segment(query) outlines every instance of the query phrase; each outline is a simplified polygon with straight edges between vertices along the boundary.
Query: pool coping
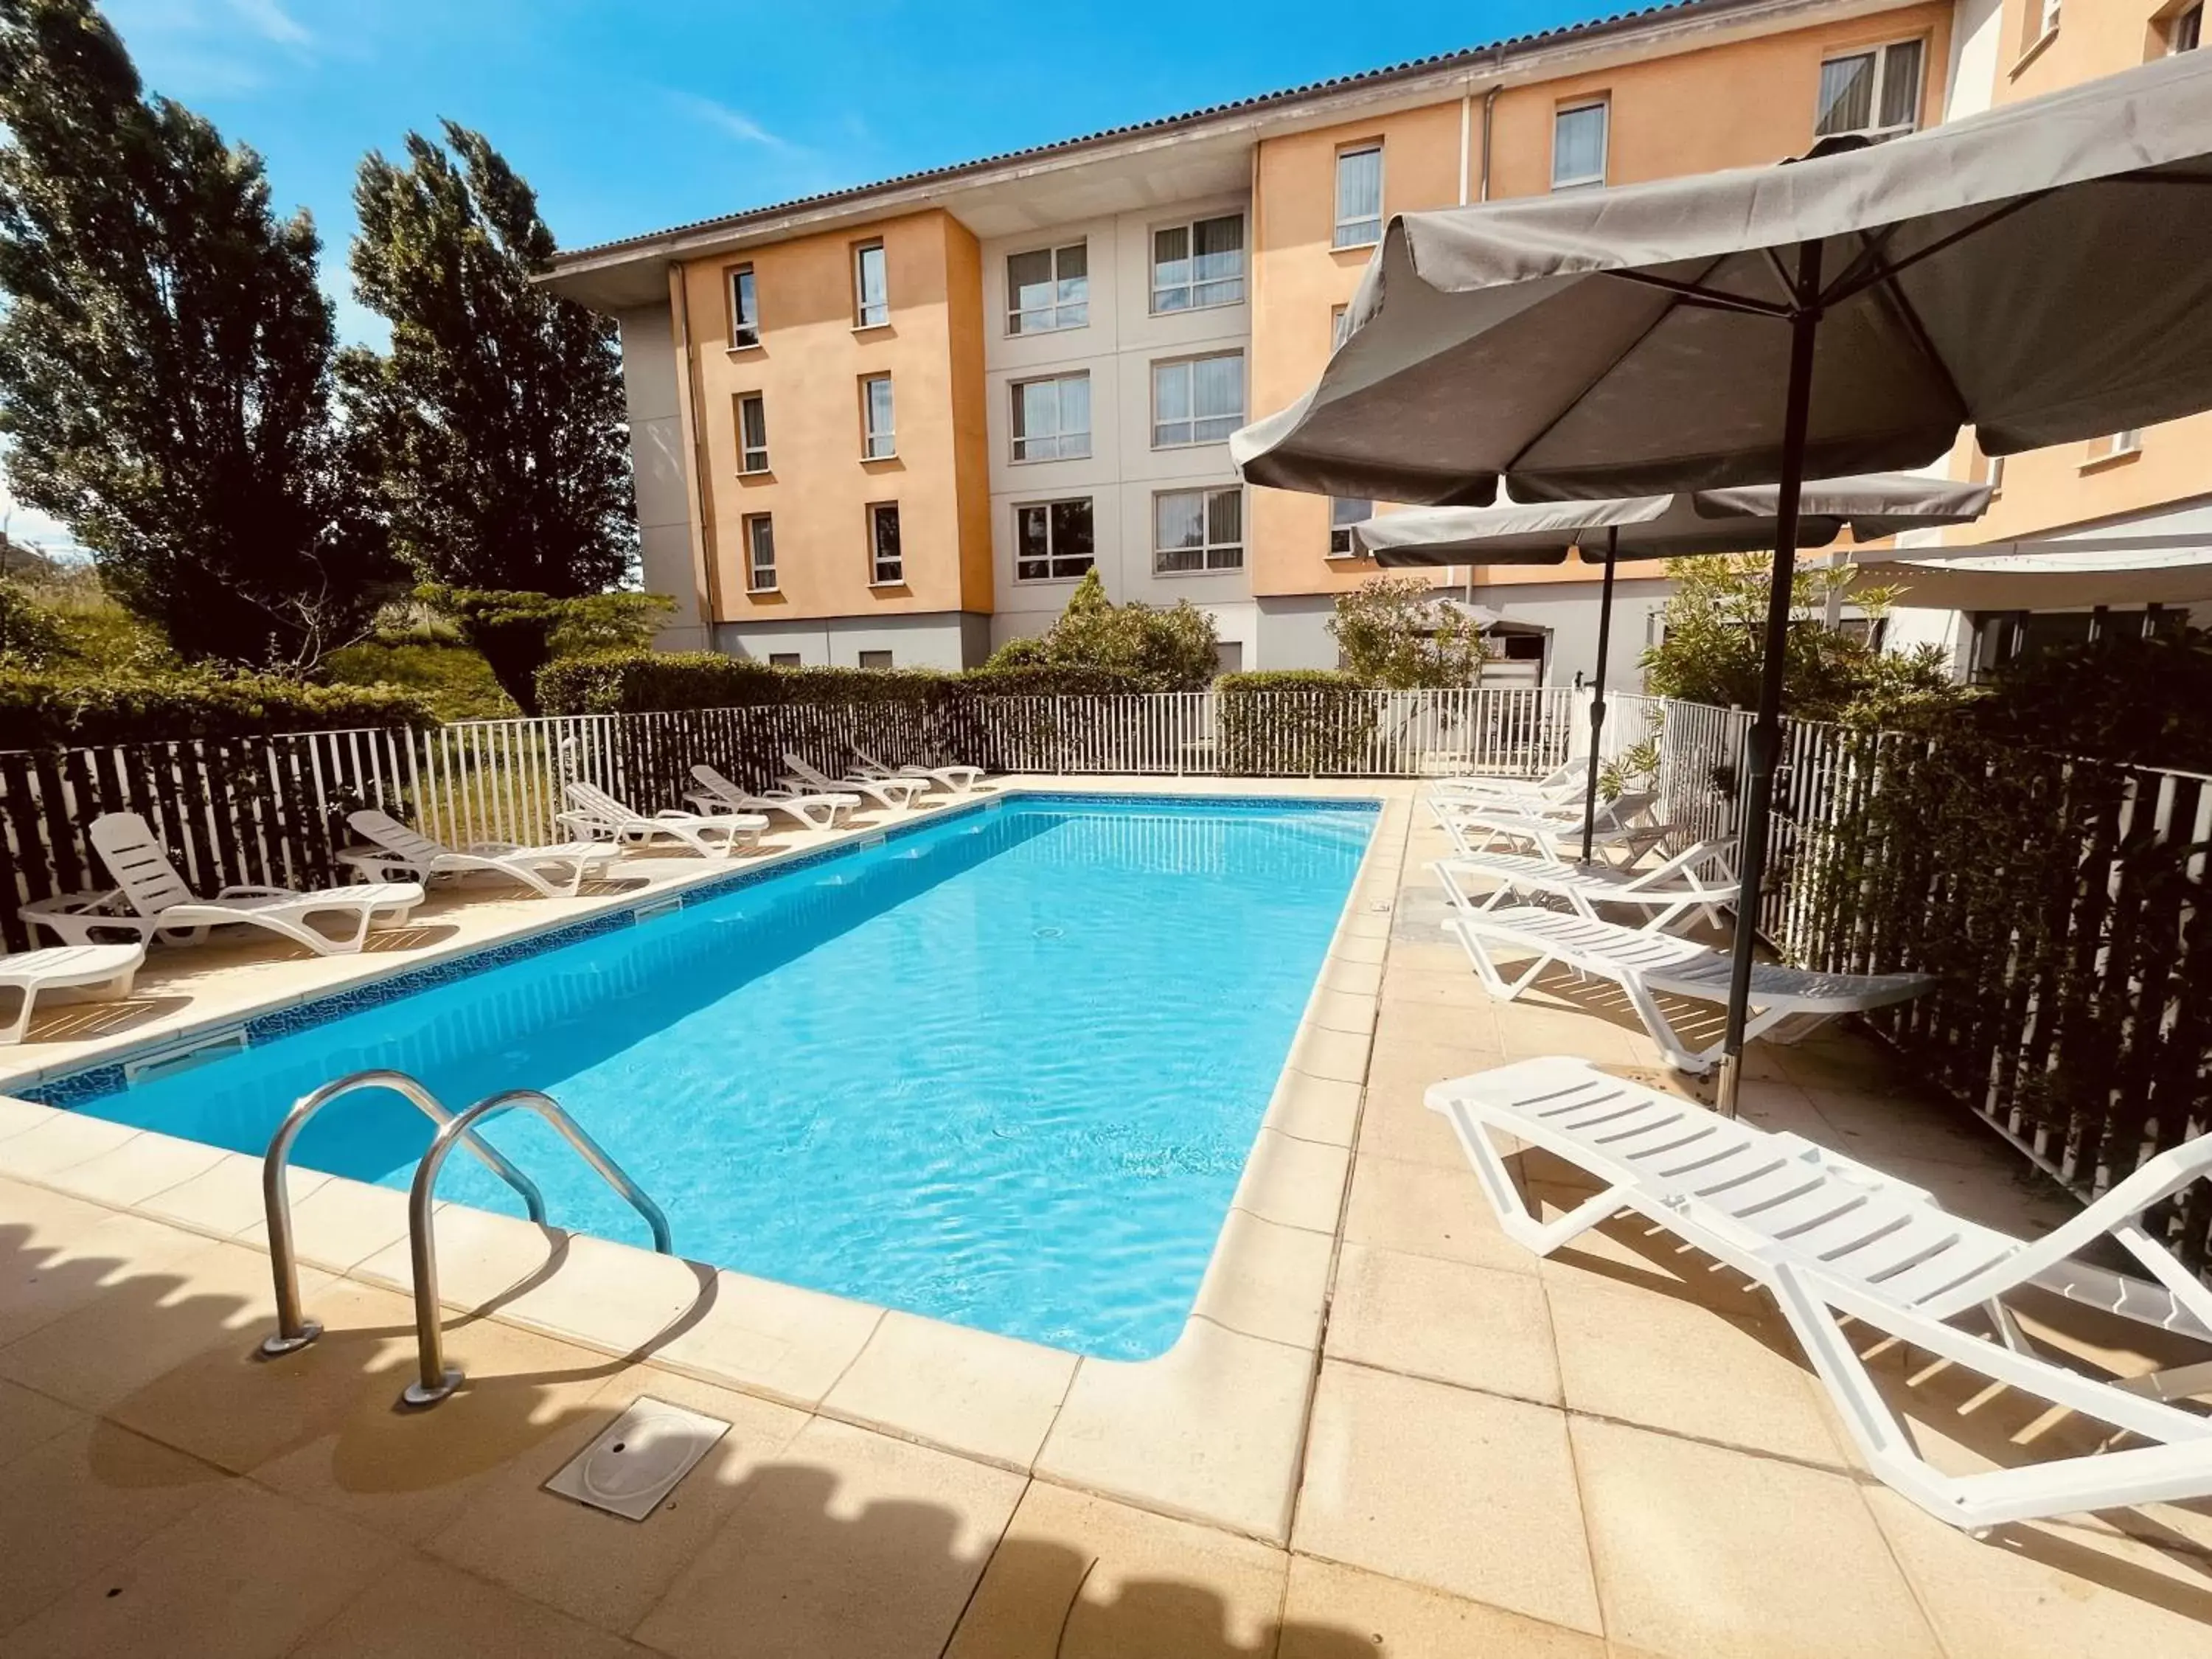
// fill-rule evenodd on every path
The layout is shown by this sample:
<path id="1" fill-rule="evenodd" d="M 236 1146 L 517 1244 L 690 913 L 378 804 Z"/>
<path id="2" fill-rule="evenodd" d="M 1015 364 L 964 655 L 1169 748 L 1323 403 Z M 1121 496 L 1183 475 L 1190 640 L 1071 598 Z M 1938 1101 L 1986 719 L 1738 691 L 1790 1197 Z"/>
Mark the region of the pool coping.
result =
<path id="1" fill-rule="evenodd" d="M 447 943 L 358 977 L 270 1001 L 255 1017 L 380 990 L 464 959 L 532 954 L 632 922 L 670 902 L 696 902 L 847 848 L 1022 797 L 1073 794 L 1374 802 L 1376 817 L 1182 1333 L 1164 1354 L 1143 1361 L 1102 1360 L 448 1202 L 437 1207 L 441 1301 L 611 1355 L 629 1357 L 961 1455 L 1273 1542 L 1287 1538 L 1346 1196 L 1394 901 L 1412 815 L 1407 793 L 1363 787 L 1235 792 L 1214 780 L 1009 780 L 990 796 L 796 846 L 732 870 L 720 866 L 488 939 Z M 260 1158 L 6 1095 L 8 1087 L 87 1069 L 85 1054 L 0 1083 L 0 1173 L 265 1251 Z M 294 1170 L 289 1184 L 301 1263 L 320 1273 L 411 1294 L 404 1193 L 344 1178 Z M 98 1046 L 103 1064 L 121 1065 L 132 1050 L 179 1050 L 240 1023 L 234 1013 L 194 1032 Z"/>

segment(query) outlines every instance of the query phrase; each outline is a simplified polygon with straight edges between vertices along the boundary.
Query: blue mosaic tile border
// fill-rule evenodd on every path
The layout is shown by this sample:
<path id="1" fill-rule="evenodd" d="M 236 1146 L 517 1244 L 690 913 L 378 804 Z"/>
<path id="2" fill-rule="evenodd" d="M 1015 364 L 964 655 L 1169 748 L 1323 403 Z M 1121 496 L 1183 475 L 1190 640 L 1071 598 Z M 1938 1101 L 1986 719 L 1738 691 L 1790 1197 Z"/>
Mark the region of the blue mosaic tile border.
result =
<path id="1" fill-rule="evenodd" d="M 1377 813 L 1382 803 L 1371 798 L 1113 792 L 1041 791 L 999 794 L 946 807 L 837 844 L 738 869 L 688 888 L 441 961 L 403 970 L 385 978 L 249 1018 L 244 1023 L 249 1044 L 275 1040 L 492 969 L 634 926 L 665 912 L 672 902 L 685 909 L 758 883 L 846 857 L 952 820 L 1012 805 L 1079 806 L 1102 802 L 1282 809 L 1323 805 Z M 129 1086 L 124 1061 L 102 1063 L 5 1091 L 34 1103 L 67 1109 L 123 1091 Z"/>

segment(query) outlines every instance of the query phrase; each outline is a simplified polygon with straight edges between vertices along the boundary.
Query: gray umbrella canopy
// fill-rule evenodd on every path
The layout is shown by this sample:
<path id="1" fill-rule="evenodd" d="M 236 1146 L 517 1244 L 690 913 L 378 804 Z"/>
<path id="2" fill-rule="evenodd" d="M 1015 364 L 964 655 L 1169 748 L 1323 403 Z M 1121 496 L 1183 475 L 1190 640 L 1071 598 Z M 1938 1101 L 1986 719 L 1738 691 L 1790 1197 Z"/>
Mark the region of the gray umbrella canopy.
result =
<path id="1" fill-rule="evenodd" d="M 2212 55 L 2193 52 L 1879 145 L 1830 149 L 1795 164 L 1394 217 L 1349 308 L 1350 331 L 1313 387 L 1292 406 L 1231 436 L 1231 453 L 1248 482 L 1337 495 L 1433 505 L 1488 504 L 1504 481 L 1518 500 L 1599 499 L 1777 482 L 1774 571 L 1765 629 L 1765 672 L 1743 768 L 1741 883 L 1719 1098 L 1729 1111 L 1736 1097 L 1769 822 L 1801 489 L 1804 477 L 1930 465 L 1971 422 L 1984 452 L 1996 456 L 2146 425 L 2212 406 Z"/>
<path id="2" fill-rule="evenodd" d="M 1413 568 L 1472 564 L 1557 565 L 1577 551 L 1585 562 L 1647 559 L 1771 550 L 1777 542 L 1779 486 L 1767 483 L 1609 501 L 1540 501 L 1482 507 L 1415 508 L 1363 520 L 1351 527 L 1354 542 L 1386 568 Z M 1826 546 L 1847 529 L 1862 542 L 1935 526 L 1970 522 L 1986 511 L 1990 487 L 1911 474 L 1875 474 L 1804 483 L 1796 538 L 1799 546 Z"/>
<path id="3" fill-rule="evenodd" d="M 1504 477 L 1517 498 L 1607 498 L 1781 478 L 1794 319 L 1819 317 L 1802 447 L 1803 471 L 1816 476 L 1929 465 L 1972 422 L 1984 452 L 1996 456 L 2175 417 L 2212 405 L 2212 53 L 2191 52 L 1895 140 L 1795 163 L 1395 217 L 1349 309 L 1350 333 L 1299 402 L 1232 436 L 1231 453 L 1249 482 L 1339 495 L 1423 504 L 1487 504 Z"/>

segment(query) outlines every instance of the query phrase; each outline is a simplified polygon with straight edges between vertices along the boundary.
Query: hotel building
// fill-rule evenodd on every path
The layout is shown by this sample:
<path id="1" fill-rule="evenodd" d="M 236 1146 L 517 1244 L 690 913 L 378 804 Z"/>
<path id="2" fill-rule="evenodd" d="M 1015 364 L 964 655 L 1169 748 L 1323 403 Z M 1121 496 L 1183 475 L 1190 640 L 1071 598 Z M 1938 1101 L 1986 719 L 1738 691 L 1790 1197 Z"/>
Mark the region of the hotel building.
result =
<path id="1" fill-rule="evenodd" d="M 1315 376 L 1389 214 L 1779 161 L 1837 132 L 1881 138 L 2195 45 L 2201 6 L 2124 0 L 1683 0 L 1680 3 L 565 253 L 549 282 L 620 324 L 647 584 L 682 607 L 663 643 L 787 663 L 960 667 L 1052 623 L 1079 576 L 1095 567 L 1115 600 L 1192 601 L 1215 617 L 1225 668 L 1334 666 L 1327 623 L 1336 595 L 1374 574 L 1340 528 L 1371 507 L 1240 485 L 1224 441 L 1237 426 L 1290 403 Z M 2212 489 L 2206 416 L 2071 452 L 2013 457 L 1990 519 L 1951 539 L 2030 540 L 2115 516 L 2185 514 Z M 1595 573 L 1570 568 L 1441 572 L 1438 580 L 1546 635 L 1545 678 L 1571 683 L 1594 659 Z M 1658 566 L 1623 568 L 1616 684 L 1627 689 L 1667 586 Z M 1917 612 L 1917 628 L 1970 655 L 1997 635 L 1985 619 Z M 1988 466 L 1965 441 L 1950 463 L 1961 475 Z"/>

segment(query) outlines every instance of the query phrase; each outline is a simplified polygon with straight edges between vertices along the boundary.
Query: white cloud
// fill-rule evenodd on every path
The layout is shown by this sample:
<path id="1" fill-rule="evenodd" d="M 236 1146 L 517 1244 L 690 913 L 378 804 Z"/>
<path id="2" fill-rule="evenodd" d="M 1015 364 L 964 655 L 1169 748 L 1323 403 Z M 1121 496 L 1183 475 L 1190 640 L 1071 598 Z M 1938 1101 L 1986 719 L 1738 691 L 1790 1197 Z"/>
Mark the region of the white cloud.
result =
<path id="1" fill-rule="evenodd" d="M 309 31 L 284 10 L 279 0 L 227 0 L 228 8 L 238 21 L 270 40 L 289 46 L 307 46 L 312 40 Z"/>
<path id="2" fill-rule="evenodd" d="M 744 113 L 709 98 L 684 91 L 670 90 L 665 95 L 672 105 L 696 120 L 716 129 L 742 143 L 757 145 L 787 155 L 800 154 L 798 145 L 766 129 Z"/>

